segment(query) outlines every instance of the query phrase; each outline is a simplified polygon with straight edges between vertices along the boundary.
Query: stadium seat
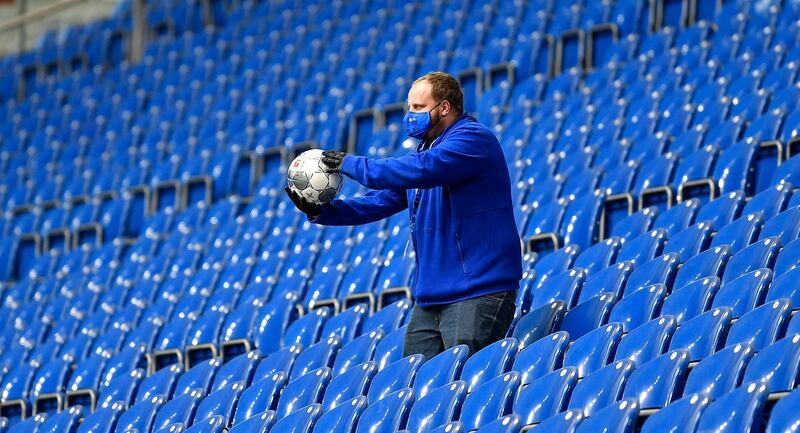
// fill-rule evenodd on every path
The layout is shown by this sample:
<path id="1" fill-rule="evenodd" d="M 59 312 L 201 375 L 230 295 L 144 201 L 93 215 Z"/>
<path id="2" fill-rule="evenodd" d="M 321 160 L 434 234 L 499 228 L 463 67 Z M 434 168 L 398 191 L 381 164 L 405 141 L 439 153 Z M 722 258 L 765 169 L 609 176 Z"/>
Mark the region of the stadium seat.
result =
<path id="1" fill-rule="evenodd" d="M 726 283 L 724 283 L 721 289 L 717 292 L 711 307 L 727 306 L 731 308 L 733 317 L 738 318 L 762 303 L 769 285 L 772 278 L 772 273 L 768 268 L 763 268 L 745 274 Z"/>
<path id="2" fill-rule="evenodd" d="M 789 301 L 785 299 L 773 301 L 756 308 L 740 317 L 731 327 L 727 335 L 726 345 L 744 342 L 750 343 L 755 351 L 759 351 L 766 346 L 774 342 L 782 332 L 789 320 L 791 309 L 791 305 Z"/>
<path id="3" fill-rule="evenodd" d="M 244 390 L 240 396 L 233 419 L 233 425 L 237 425 L 246 420 L 268 410 L 273 411 L 277 408 L 277 404 L 281 393 L 287 382 L 287 377 L 285 372 L 275 372 L 270 376 L 258 381 L 254 381 L 252 385 Z"/>
<path id="4" fill-rule="evenodd" d="M 792 188 L 791 184 L 783 183 L 779 184 L 764 190 L 753 196 L 750 199 L 745 205 L 742 211 L 743 215 L 759 213 L 764 221 L 769 220 L 785 209 L 790 197 L 792 193 Z"/>
<path id="5" fill-rule="evenodd" d="M 585 416 L 590 417 L 598 410 L 615 402 L 620 399 L 627 380 L 634 369 L 634 364 L 627 360 L 622 360 L 613 363 L 587 376 L 575 386 L 567 408 L 582 410 Z"/>
<path id="6" fill-rule="evenodd" d="M 520 375 L 516 372 L 509 372 L 485 382 L 471 390 L 464 400 L 461 410 L 460 420 L 466 430 L 475 430 L 484 427 L 505 415 L 510 414 L 514 397 L 517 393 L 520 382 Z"/>
<path id="7" fill-rule="evenodd" d="M 620 249 L 617 258 L 617 262 L 626 262 L 630 261 L 634 266 L 640 264 L 647 262 L 660 255 L 662 251 L 668 235 L 664 229 L 657 229 L 642 234 L 625 242 Z"/>
<path id="8" fill-rule="evenodd" d="M 588 418 L 579 425 L 576 431 L 577 433 L 599 431 L 624 433 L 633 432 L 639 411 L 639 405 L 635 399 L 625 399 L 602 409 L 598 410 L 593 417 Z"/>
<path id="9" fill-rule="evenodd" d="M 655 284 L 648 287 L 638 290 L 622 299 L 614 305 L 609 316 L 609 322 L 616 322 L 622 325 L 622 332 L 628 332 L 633 329 L 657 316 L 662 304 L 668 288 L 663 284 Z"/>
<path id="10" fill-rule="evenodd" d="M 424 397 L 416 400 L 408 416 L 408 422 L 406 428 L 411 431 L 424 432 L 430 431 L 438 427 L 446 425 L 455 419 L 464 402 L 464 399 L 467 393 L 467 384 L 463 381 L 455 381 L 451 383 L 433 390 Z"/>
<path id="11" fill-rule="evenodd" d="M 586 277 L 586 272 L 581 269 L 572 269 L 545 279 L 539 286 L 534 289 L 530 308 L 535 310 L 548 305 L 556 301 L 562 301 L 569 307 L 574 306 L 581 288 Z"/>
<path id="12" fill-rule="evenodd" d="M 776 403 L 772 409 L 771 415 L 766 427 L 766 433 L 773 433 L 789 431 L 797 425 L 798 419 L 797 413 L 791 409 L 797 404 L 800 397 L 800 391 L 795 390 L 782 398 Z"/>
<path id="13" fill-rule="evenodd" d="M 527 313 L 522 316 L 513 328 L 511 336 L 517 340 L 519 345 L 520 349 L 524 348 L 553 332 L 560 325 L 568 306 L 562 301 L 557 301 Z"/>
<path id="14" fill-rule="evenodd" d="M 275 423 L 277 416 L 274 411 L 266 411 L 252 416 L 243 421 L 237 423 L 228 431 L 235 433 L 257 432 L 264 433 L 270 430 Z"/>
<path id="15" fill-rule="evenodd" d="M 158 431 L 174 424 L 191 425 L 195 417 L 195 413 L 199 404 L 203 397 L 203 393 L 199 391 L 193 391 L 193 392 L 179 396 L 165 403 L 158 411 L 152 427 L 153 431 Z"/>
<path id="16" fill-rule="evenodd" d="M 714 277 L 721 278 L 725 268 L 731 256 L 730 246 L 724 245 L 710 248 L 685 262 L 675 277 L 673 287 L 679 288 L 698 280 L 709 277 Z"/>
<path id="17" fill-rule="evenodd" d="M 697 427 L 697 432 L 712 431 L 718 431 L 722 429 L 737 431 L 759 431 L 761 427 L 761 413 L 767 396 L 766 387 L 763 383 L 751 382 L 740 387 L 725 395 L 708 405 L 700 417 Z"/>
<path id="18" fill-rule="evenodd" d="M 561 366 L 562 360 L 569 341 L 569 335 L 563 331 L 559 331 L 537 341 L 529 345 L 518 352 L 511 370 L 521 373 L 521 386 L 524 386 Z"/>
<path id="19" fill-rule="evenodd" d="M 282 418 L 273 425 L 270 431 L 278 431 L 290 433 L 311 433 L 314 424 L 322 414 L 322 410 L 320 404 L 314 404 L 301 408 Z"/>
<path id="20" fill-rule="evenodd" d="M 651 433 L 669 431 L 694 431 L 704 410 L 710 404 L 711 399 L 701 394 L 693 394 L 691 395 L 686 395 L 681 399 L 676 401 L 654 413 L 645 420 L 641 431 L 645 433 Z"/>
<path id="21" fill-rule="evenodd" d="M 774 273 L 777 278 L 783 274 L 800 266 L 800 241 L 796 240 L 784 245 L 778 256 L 774 265 Z"/>
<path id="22" fill-rule="evenodd" d="M 424 355 L 413 355 L 396 361 L 377 373 L 373 378 L 367 395 L 368 401 L 374 403 L 392 393 L 409 387 L 413 384 L 418 371 L 425 361 Z"/>
<path id="23" fill-rule="evenodd" d="M 669 350 L 688 349 L 692 361 L 701 360 L 717 351 L 723 344 L 723 340 L 730 326 L 732 315 L 731 309 L 727 307 L 721 307 L 712 309 L 684 323 L 673 335 L 669 346 Z"/>
<path id="24" fill-rule="evenodd" d="M 414 398 L 414 392 L 410 389 L 406 388 L 390 394 L 372 404 L 365 409 L 360 418 L 356 429 L 356 433 L 364 433 L 371 432 L 380 433 L 385 432 L 387 433 L 396 431 L 407 422 L 408 417 Z"/>
<path id="25" fill-rule="evenodd" d="M 378 364 L 378 369 L 382 370 L 390 364 L 402 358 L 402 348 L 406 330 L 406 326 L 404 326 L 386 335 L 377 343 L 373 357 L 373 358 Z"/>
<path id="26" fill-rule="evenodd" d="M 631 262 L 622 262 L 604 269 L 587 278 L 580 290 L 577 302 L 581 303 L 604 293 L 611 293 L 618 297 L 623 290 L 629 277 L 633 271 L 635 265 Z"/>
<path id="27" fill-rule="evenodd" d="M 198 421 L 216 418 L 221 418 L 219 425 L 223 427 L 229 427 L 232 423 L 234 416 L 234 412 L 239 400 L 239 398 L 245 386 L 243 382 L 235 382 L 213 392 L 204 398 L 198 406 L 195 415 L 195 425 Z"/>
<path id="28" fill-rule="evenodd" d="M 111 433 L 114 426 L 123 409 L 116 407 L 110 407 L 108 408 L 101 408 L 84 418 L 77 430 L 78 433 Z"/>
<path id="29" fill-rule="evenodd" d="M 517 351 L 517 343 L 515 339 L 511 338 L 507 338 L 488 345 L 476 353 L 471 355 L 462 366 L 460 379 L 466 382 L 468 386 L 467 391 L 471 393 L 476 388 L 484 383 L 493 379 L 509 371 L 514 361 Z M 423 367 L 420 372 L 423 376 L 428 369 Z"/>
<path id="30" fill-rule="evenodd" d="M 541 432 L 568 433 L 574 433 L 579 425 L 585 418 L 581 410 L 568 410 L 551 417 L 539 423 L 533 431 L 538 430 Z"/>
<path id="31" fill-rule="evenodd" d="M 307 373 L 288 383 L 284 388 L 278 403 L 276 412 L 280 419 L 304 407 L 321 402 L 326 388 L 330 380 L 331 373 L 329 368 L 323 367 Z"/>
<path id="32" fill-rule="evenodd" d="M 361 414 L 367 406 L 367 400 L 365 396 L 360 396 L 344 402 L 340 405 L 323 413 L 314 425 L 314 432 L 351 432 L 355 429 Z"/>
<path id="33" fill-rule="evenodd" d="M 747 363 L 753 355 L 753 349 L 748 343 L 731 345 L 700 361 L 692 370 L 687 379 L 684 393 L 690 394 L 700 392 L 706 393 L 710 398 L 717 398 L 730 391 L 739 385 Z"/>
<path id="34" fill-rule="evenodd" d="M 338 376 L 333 377 L 329 383 L 322 402 L 323 408 L 326 412 L 359 396 L 366 395 L 371 380 L 377 371 L 377 368 L 374 362 L 370 361 L 356 366 Z"/>
<path id="35" fill-rule="evenodd" d="M 689 365 L 689 356 L 686 350 L 675 350 L 667 353 L 638 366 L 628 379 L 622 398 L 629 398 L 636 399 L 641 409 L 656 408 L 662 408 L 670 404 L 682 391 Z"/>
<path id="36" fill-rule="evenodd" d="M 513 405 L 513 412 L 521 417 L 523 423 L 527 425 L 541 422 L 565 409 L 569 398 L 578 380 L 577 370 L 572 367 L 565 367 L 545 375 L 520 388 Z"/>
<path id="37" fill-rule="evenodd" d="M 672 293 L 664 300 L 660 314 L 663 316 L 672 316 L 676 321 L 678 325 L 682 325 L 686 321 L 691 319 L 704 312 L 711 307 L 711 302 L 714 296 L 719 289 L 720 283 L 719 278 L 715 277 L 708 277 L 696 280 L 682 287 L 674 289 Z"/>
<path id="38" fill-rule="evenodd" d="M 163 406 L 165 402 L 163 397 L 154 397 L 153 399 L 137 403 L 120 415 L 115 428 L 122 431 L 136 430 L 137 431 L 150 431 L 156 417 L 157 412 Z"/>
<path id="39" fill-rule="evenodd" d="M 606 322 L 612 308 L 616 301 L 615 295 L 611 293 L 604 293 L 579 304 L 565 315 L 559 330 L 567 331 L 572 341 L 576 340 L 591 331 L 602 325 Z"/>
<path id="40" fill-rule="evenodd" d="M 579 379 L 603 367 L 610 362 L 623 333 L 623 326 L 618 323 L 611 323 L 588 333 L 574 341 L 567 351 L 564 357 L 563 365 L 577 368 Z"/>
<path id="41" fill-rule="evenodd" d="M 340 338 L 334 336 L 314 344 L 305 349 L 296 357 L 290 372 L 289 381 L 293 380 L 313 370 L 321 368 L 329 368 L 333 366 L 333 362 L 340 347 Z"/>
<path id="42" fill-rule="evenodd" d="M 413 382 L 413 387 L 417 398 L 421 398 L 425 396 L 430 392 L 457 379 L 461 373 L 469 359 L 468 354 L 469 351 L 466 345 L 458 345 L 447 350 L 426 361 L 418 370 L 415 378 Z M 499 345 L 486 352 L 486 355 L 496 354 L 503 356 L 511 357 L 508 353 L 508 346 L 501 348 Z M 484 365 L 479 363 L 476 367 Z M 510 359 L 505 362 L 511 363 Z M 478 361 L 483 358 L 481 356 Z"/>
<path id="43" fill-rule="evenodd" d="M 744 194 L 740 191 L 735 191 L 721 196 L 702 206 L 699 210 L 696 217 L 696 221 L 709 221 L 713 229 L 718 231 L 739 217 L 741 213 L 745 200 Z"/>
<path id="44" fill-rule="evenodd" d="M 779 239 L 782 245 L 786 245 L 799 238 L 800 238 L 800 208 L 794 208 L 785 210 L 766 221 L 760 233 L 760 239 L 765 239 L 771 237 Z"/>
<path id="45" fill-rule="evenodd" d="M 765 300 L 766 303 L 784 298 L 789 301 L 790 306 L 800 305 L 800 292 L 793 279 L 800 276 L 800 271 L 794 269 L 781 275 L 774 279 L 770 287 Z"/>
<path id="46" fill-rule="evenodd" d="M 666 352 L 668 346 L 677 326 L 675 319 L 669 316 L 665 316 L 650 321 L 632 330 L 624 336 L 618 345 L 615 355 L 616 360 L 628 359 L 636 365 L 640 365 Z"/>

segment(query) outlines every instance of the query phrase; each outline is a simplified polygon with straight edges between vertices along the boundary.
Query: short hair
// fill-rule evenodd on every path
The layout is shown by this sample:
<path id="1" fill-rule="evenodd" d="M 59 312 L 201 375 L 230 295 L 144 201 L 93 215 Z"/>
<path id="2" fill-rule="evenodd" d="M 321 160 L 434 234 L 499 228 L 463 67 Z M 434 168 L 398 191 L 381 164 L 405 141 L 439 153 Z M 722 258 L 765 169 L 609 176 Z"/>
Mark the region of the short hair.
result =
<path id="1" fill-rule="evenodd" d="M 438 102 L 445 100 L 449 101 L 453 108 L 459 113 L 464 113 L 464 100 L 463 91 L 459 82 L 456 78 L 449 74 L 442 72 L 432 72 L 424 75 L 415 80 L 413 84 L 416 84 L 422 81 L 428 81 L 431 85 L 431 89 L 432 97 Z"/>

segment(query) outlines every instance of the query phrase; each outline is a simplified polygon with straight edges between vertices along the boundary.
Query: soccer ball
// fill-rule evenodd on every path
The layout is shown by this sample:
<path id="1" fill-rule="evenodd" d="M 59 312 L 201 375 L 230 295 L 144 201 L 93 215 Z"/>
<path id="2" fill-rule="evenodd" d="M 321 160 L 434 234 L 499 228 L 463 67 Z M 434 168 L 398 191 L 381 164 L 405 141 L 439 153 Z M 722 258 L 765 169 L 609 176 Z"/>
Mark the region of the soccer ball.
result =
<path id="1" fill-rule="evenodd" d="M 325 164 L 321 162 L 322 153 L 322 149 L 312 149 L 302 153 L 293 160 L 289 167 L 287 175 L 288 184 L 291 189 L 312 203 L 323 204 L 327 203 L 334 199 L 341 189 L 343 181 L 342 176 L 337 173 L 326 173 L 326 168 Z"/>

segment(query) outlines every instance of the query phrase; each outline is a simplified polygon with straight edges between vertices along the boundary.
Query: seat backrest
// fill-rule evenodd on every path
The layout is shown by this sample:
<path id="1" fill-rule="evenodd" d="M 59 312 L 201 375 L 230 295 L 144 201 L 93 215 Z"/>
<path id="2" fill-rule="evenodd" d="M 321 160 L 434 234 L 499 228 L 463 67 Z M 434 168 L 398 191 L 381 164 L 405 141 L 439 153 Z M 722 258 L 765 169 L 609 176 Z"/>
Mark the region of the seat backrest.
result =
<path id="1" fill-rule="evenodd" d="M 684 392 L 690 394 L 701 392 L 705 393 L 712 398 L 718 398 L 739 385 L 747 363 L 752 356 L 753 352 L 752 347 L 747 343 L 739 343 L 721 350 L 705 358 L 694 367 L 688 376 Z"/>
<path id="2" fill-rule="evenodd" d="M 408 417 L 407 430 L 421 432 L 430 430 L 453 421 L 458 411 L 461 407 L 467 394 L 467 383 L 463 381 L 456 381 L 444 386 L 440 387 L 431 391 L 425 396 L 416 401 L 410 412 Z"/>
<path id="3" fill-rule="evenodd" d="M 433 390 L 451 382 L 460 376 L 469 355 L 469 348 L 465 345 L 458 345 L 442 352 L 425 362 L 419 369 L 414 380 L 414 387 L 416 398 L 422 398 Z"/>

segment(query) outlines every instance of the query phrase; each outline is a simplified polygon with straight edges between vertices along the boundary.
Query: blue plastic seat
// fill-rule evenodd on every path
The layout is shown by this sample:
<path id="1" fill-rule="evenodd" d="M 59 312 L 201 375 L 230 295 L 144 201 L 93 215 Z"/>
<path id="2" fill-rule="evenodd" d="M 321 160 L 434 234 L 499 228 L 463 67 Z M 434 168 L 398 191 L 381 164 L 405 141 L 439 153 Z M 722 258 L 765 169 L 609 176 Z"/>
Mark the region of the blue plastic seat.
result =
<path id="1" fill-rule="evenodd" d="M 464 364 L 461 373 L 460 379 L 465 381 L 468 386 L 467 392 L 471 392 L 484 383 L 493 379 L 509 371 L 510 370 L 517 352 L 517 341 L 512 338 L 506 338 L 489 345 L 469 357 Z M 424 375 L 428 368 L 423 367 L 420 373 Z"/>
<path id="2" fill-rule="evenodd" d="M 353 367 L 368 361 L 372 358 L 378 343 L 383 335 L 383 331 L 377 329 L 356 338 L 342 347 L 336 357 L 332 370 L 334 377 Z"/>
<path id="3" fill-rule="evenodd" d="M 732 280 L 757 269 L 766 268 L 772 268 L 776 259 L 781 245 L 779 238 L 771 237 L 756 242 L 734 254 L 729 261 L 725 272 L 722 277 L 723 285 Z"/>
<path id="4" fill-rule="evenodd" d="M 586 272 L 581 269 L 571 269 L 546 279 L 534 290 L 531 303 L 530 308 L 535 310 L 556 301 L 564 301 L 568 307 L 574 306 L 576 302 L 578 294 L 586 276 Z"/>
<path id="5" fill-rule="evenodd" d="M 774 275 L 777 277 L 797 268 L 800 267 L 800 240 L 795 240 L 785 245 L 783 249 L 780 252 L 774 264 Z"/>
<path id="6" fill-rule="evenodd" d="M 319 419 L 322 414 L 322 407 L 318 404 L 313 404 L 299 409 L 295 411 L 276 422 L 269 431 L 292 433 L 311 433 L 314 423 Z"/>
<path id="7" fill-rule="evenodd" d="M 568 332 L 572 341 L 576 340 L 591 331 L 606 323 L 608 316 L 616 301 L 615 295 L 610 293 L 604 293 L 578 305 L 566 314 L 561 324 L 560 329 Z"/>
<path id="8" fill-rule="evenodd" d="M 563 365 L 577 368 L 579 377 L 583 377 L 603 367 L 610 362 L 623 333 L 623 326 L 618 323 L 611 323 L 588 333 L 574 341 L 567 351 L 564 357 Z"/>
<path id="9" fill-rule="evenodd" d="M 391 363 L 373 377 L 367 396 L 369 401 L 374 403 L 388 395 L 402 389 L 409 388 L 413 383 L 419 369 L 425 361 L 424 355 L 413 355 Z"/>
<path id="10" fill-rule="evenodd" d="M 513 371 L 518 371 L 521 375 L 521 385 L 523 386 L 551 372 L 560 367 L 569 341 L 569 334 L 563 331 L 559 331 L 528 345 L 517 353 L 512 368 Z"/>
<path id="11" fill-rule="evenodd" d="M 635 266 L 647 262 L 660 255 L 666 242 L 667 234 L 664 229 L 657 229 L 642 234 L 625 242 L 620 249 L 617 258 L 617 262 L 624 262 L 629 261 Z"/>
<path id="12" fill-rule="evenodd" d="M 261 356 L 260 352 L 255 350 L 240 355 L 226 362 L 220 367 L 215 376 L 211 388 L 210 392 L 214 392 L 228 386 L 233 383 L 240 382 L 244 383 L 245 385 L 249 384 L 257 367 Z"/>
<path id="13" fill-rule="evenodd" d="M 302 350 L 302 346 L 295 345 L 273 352 L 260 360 L 253 376 L 252 382 L 256 382 L 263 379 L 268 378 L 277 372 L 284 372 L 287 374 L 292 368 L 296 358 Z"/>
<path id="14" fill-rule="evenodd" d="M 561 301 L 556 301 L 523 315 L 515 325 L 511 334 L 518 342 L 520 348 L 524 348 L 553 332 L 555 328 L 559 326 L 567 309 L 566 304 Z"/>
<path id="15" fill-rule="evenodd" d="M 781 275 L 773 280 L 766 297 L 765 302 L 766 303 L 784 298 L 789 301 L 790 306 L 797 306 L 797 309 L 800 309 L 800 287 L 797 286 L 796 282 L 796 278 L 800 278 L 800 270 L 794 269 Z"/>
<path id="16" fill-rule="evenodd" d="M 316 309 L 294 322 L 288 327 L 283 335 L 283 347 L 289 346 L 295 344 L 299 344 L 307 348 L 319 340 L 324 325 L 331 315 L 330 309 L 326 307 L 322 308 Z M 259 347 L 263 352 L 268 353 L 267 349 Z"/>
<path id="17" fill-rule="evenodd" d="M 611 237 L 629 240 L 641 235 L 652 229 L 656 218 L 659 214 L 658 208 L 654 207 L 647 207 L 632 214 L 619 221 L 611 227 L 610 233 Z"/>
<path id="18" fill-rule="evenodd" d="M 661 308 L 661 315 L 672 315 L 680 326 L 686 321 L 702 313 L 711 307 L 711 303 L 714 296 L 719 289 L 720 285 L 720 280 L 716 277 L 708 277 L 694 281 L 674 290 L 664 301 Z"/>
<path id="19" fill-rule="evenodd" d="M 185 426 L 190 425 L 195 418 L 195 413 L 203 395 L 200 391 L 196 390 L 190 393 L 181 395 L 167 402 L 159 409 L 154 421 L 152 428 L 153 431 L 158 431 L 178 423 L 182 424 Z"/>
<path id="20" fill-rule="evenodd" d="M 700 417 L 697 427 L 697 432 L 733 431 L 738 432 L 760 431 L 761 427 L 762 412 L 767 396 L 766 385 L 756 382 L 752 382 L 724 395 L 707 406 Z"/>
<path id="21" fill-rule="evenodd" d="M 515 415 L 508 415 L 491 422 L 476 430 L 476 433 L 519 433 L 522 427 L 522 423 L 519 417 Z M 459 433 L 456 431 L 452 430 L 445 433 Z"/>
<path id="22" fill-rule="evenodd" d="M 699 210 L 701 204 L 699 200 L 695 199 L 690 199 L 679 204 L 659 214 L 654 223 L 653 228 L 663 228 L 667 230 L 667 233 L 670 237 L 685 229 L 694 223 L 696 214 Z"/>
<path id="23" fill-rule="evenodd" d="M 234 412 L 236 408 L 241 394 L 245 387 L 244 382 L 235 382 L 213 392 L 204 398 L 198 406 L 195 415 L 195 424 L 199 421 L 213 418 L 220 417 L 222 427 L 230 427 L 234 419 Z"/>
<path id="24" fill-rule="evenodd" d="M 635 267 L 632 262 L 622 262 L 606 268 L 588 277 L 581 288 L 577 302 L 581 303 L 604 293 L 609 293 L 619 297 Z"/>
<path id="25" fill-rule="evenodd" d="M 365 409 L 360 418 L 355 433 L 390 433 L 395 432 L 406 423 L 414 398 L 414 392 L 410 389 L 403 389 L 390 394 L 372 404 Z"/>
<path id="26" fill-rule="evenodd" d="M 708 248 L 711 238 L 712 228 L 709 222 L 702 221 L 670 237 L 664 246 L 663 250 L 663 254 L 674 253 L 678 254 L 679 260 L 682 263 Z"/>
<path id="27" fill-rule="evenodd" d="M 327 339 L 331 337 L 336 337 L 344 344 L 348 343 L 357 335 L 360 330 L 361 323 L 364 318 L 367 309 L 365 305 L 356 305 L 330 318 L 326 323 L 321 335 L 321 340 Z"/>
<path id="28" fill-rule="evenodd" d="M 721 278 L 726 265 L 731 257 L 730 248 L 726 245 L 711 248 L 699 254 L 685 262 L 676 275 L 673 286 L 677 288 L 683 287 L 692 282 L 706 278 L 713 277 Z"/>
<path id="29" fill-rule="evenodd" d="M 743 315 L 762 303 L 772 278 L 772 273 L 767 267 L 750 272 L 723 284 L 722 288 L 718 291 L 711 306 L 713 307 L 726 306 L 731 308 L 733 317 L 737 318 Z"/>
<path id="30" fill-rule="evenodd" d="M 533 431 L 543 432 L 564 433 L 574 433 L 579 425 L 585 418 L 581 410 L 567 410 L 551 417 L 541 422 Z"/>
<path id="31" fill-rule="evenodd" d="M 684 350 L 676 350 L 662 355 L 639 366 L 631 375 L 628 380 L 623 394 L 623 398 L 632 398 L 637 400 L 641 408 L 661 408 L 671 403 L 681 393 L 688 372 L 689 358 L 688 352 Z"/>
<path id="32" fill-rule="evenodd" d="M 36 430 L 37 433 L 70 433 L 75 431 L 79 425 L 80 413 L 80 408 L 75 407 L 69 410 L 60 412 L 49 416 L 40 424 Z"/>
<path id="33" fill-rule="evenodd" d="M 282 391 L 287 382 L 287 376 L 285 372 L 274 372 L 273 374 L 259 381 L 256 381 L 242 392 L 239 398 L 233 420 L 233 424 L 235 425 L 261 413 L 268 410 L 273 411 L 277 408 L 277 404 Z"/>
<path id="34" fill-rule="evenodd" d="M 709 221 L 714 230 L 718 230 L 725 226 L 740 216 L 745 201 L 744 194 L 740 191 L 734 191 L 721 196 L 702 206 L 699 210 L 696 217 L 696 221 Z"/>
<path id="35" fill-rule="evenodd" d="M 671 254 L 665 254 L 636 267 L 629 277 L 627 281 L 624 293 L 625 297 L 656 284 L 662 284 L 668 287 L 672 287 L 678 271 L 679 262 L 679 258 L 677 254 L 673 253 Z"/>
<path id="36" fill-rule="evenodd" d="M 312 345 L 301 352 L 296 358 L 290 372 L 289 381 L 293 380 L 313 370 L 325 367 L 332 367 L 335 358 L 340 346 L 340 339 L 337 337 L 330 337 L 325 340 Z"/>
<path id="37" fill-rule="evenodd" d="M 565 367 L 538 378 L 527 385 L 520 388 L 513 405 L 513 412 L 521 417 L 523 424 L 529 424 L 538 423 L 566 409 L 568 400 L 578 380 L 578 374 L 576 369 L 572 367 Z"/>
<path id="38" fill-rule="evenodd" d="M 780 240 L 781 244 L 786 245 L 799 238 L 800 238 L 800 208 L 796 207 L 784 211 L 766 221 L 759 235 L 762 240 L 770 237 L 774 237 Z"/>
<path id="39" fill-rule="evenodd" d="M 587 376 L 576 385 L 569 402 L 568 409 L 582 409 L 585 416 L 590 417 L 598 410 L 617 401 L 621 398 L 626 381 L 634 369 L 633 362 L 625 360 L 615 362 Z"/>
<path id="40" fill-rule="evenodd" d="M 279 401 L 276 411 L 280 419 L 304 407 L 321 402 L 326 388 L 330 380 L 331 376 L 330 369 L 325 367 L 312 371 L 288 383 L 284 388 Z"/>
<path id="41" fill-rule="evenodd" d="M 467 384 L 463 381 L 455 381 L 447 385 L 437 388 L 424 397 L 416 400 L 409 414 L 406 429 L 417 432 L 427 432 L 439 427 L 447 424 L 454 420 L 462 406 L 467 392 Z"/>
<path id="42" fill-rule="evenodd" d="M 113 427 L 122 411 L 120 408 L 112 407 L 107 408 L 102 408 L 97 410 L 93 413 L 86 416 L 77 429 L 77 433 L 111 433 Z"/>
<path id="43" fill-rule="evenodd" d="M 419 369 L 416 374 L 413 384 L 414 391 L 417 398 L 422 398 L 430 392 L 457 379 L 461 373 L 468 359 L 469 350 L 466 345 L 458 345 L 442 352 L 425 362 Z M 510 365 L 511 361 L 510 359 L 506 361 Z M 372 389 L 370 389 L 370 396 L 372 396 Z M 490 350 L 487 354 L 491 354 Z M 373 401 L 371 397 L 369 401 Z"/>
<path id="44" fill-rule="evenodd" d="M 685 394 L 704 393 L 713 399 L 718 398 L 736 387 L 740 384 L 746 366 L 753 354 L 752 347 L 747 343 L 742 344 L 735 344 L 719 351 L 703 359 L 692 369 L 687 378 L 684 392 Z"/>
<path id="45" fill-rule="evenodd" d="M 756 352 L 775 341 L 788 323 L 791 311 L 791 305 L 789 301 L 785 299 L 780 299 L 765 304 L 741 316 L 731 327 L 728 333 L 726 344 L 727 345 L 745 342 L 749 343 Z"/>
<path id="46" fill-rule="evenodd" d="M 402 358 L 403 354 L 403 344 L 407 326 L 404 326 L 384 336 L 377 345 L 372 359 L 378 363 L 379 370 L 383 370 L 388 365 Z"/>
<path id="47" fill-rule="evenodd" d="M 219 368 L 219 362 L 212 359 L 199 364 L 182 374 L 178 380 L 172 396 L 176 396 L 188 393 L 198 388 L 204 394 L 210 391 L 213 380 L 216 373 Z"/>
<path id="48" fill-rule="evenodd" d="M 252 416 L 243 421 L 235 423 L 233 427 L 228 431 L 234 433 L 268 433 L 277 420 L 277 416 L 274 411 L 269 410 Z"/>
<path id="49" fill-rule="evenodd" d="M 579 268 L 584 270 L 587 276 L 591 275 L 613 264 L 617 255 L 620 245 L 620 241 L 615 238 L 609 238 L 595 244 L 581 252 L 576 259 L 572 268 Z"/>
<path id="50" fill-rule="evenodd" d="M 767 391 L 771 393 L 789 391 L 795 388 L 800 380 L 800 334 L 786 335 L 786 337 L 760 350 L 749 362 L 743 378 L 744 383 L 755 381 L 767 384 Z"/>
<path id="51" fill-rule="evenodd" d="M 144 370 L 140 369 L 136 369 L 126 374 L 117 377 L 113 380 L 100 392 L 98 400 L 98 407 L 109 407 L 116 403 L 120 404 L 122 407 L 126 408 L 134 402 L 134 394 L 139 386 L 144 377 Z"/>
<path id="52" fill-rule="evenodd" d="M 635 328 L 625 335 L 623 337 L 617 347 L 615 355 L 615 360 L 621 360 L 626 359 L 632 361 L 636 365 L 640 365 L 666 352 L 668 346 L 676 328 L 676 324 L 675 319 L 669 316 L 665 316 L 650 321 Z"/>
<path id="53" fill-rule="evenodd" d="M 617 322 L 621 324 L 623 332 L 627 332 L 656 317 L 660 309 L 667 291 L 667 287 L 663 284 L 655 284 L 648 287 L 638 290 L 622 299 L 615 304 L 609 316 L 609 322 Z"/>
<path id="54" fill-rule="evenodd" d="M 139 402 L 151 398 L 157 395 L 163 395 L 168 398 L 172 398 L 172 393 L 183 370 L 181 366 L 174 365 L 160 370 L 159 370 L 148 377 L 143 379 L 136 392 L 134 401 Z"/>
<path id="55" fill-rule="evenodd" d="M 411 306 L 410 301 L 404 299 L 396 302 L 384 307 L 365 319 L 364 320 L 361 331 L 363 336 L 371 333 L 377 330 L 381 330 L 383 334 L 389 333 L 400 327 L 409 311 Z"/>
<path id="56" fill-rule="evenodd" d="M 333 377 L 329 383 L 322 402 L 323 408 L 326 412 L 358 396 L 366 395 L 370 383 L 377 370 L 376 364 L 371 360 L 365 363 L 356 366 L 338 376 Z"/>
<path id="57" fill-rule="evenodd" d="M 639 403 L 634 399 L 625 399 L 599 410 L 591 417 L 583 421 L 577 428 L 576 433 L 584 433 L 601 431 L 611 433 L 630 433 L 634 431 L 639 410 Z"/>
<path id="58" fill-rule="evenodd" d="M 766 433 L 775 433 L 792 431 L 800 420 L 797 411 L 793 410 L 800 402 L 800 390 L 795 390 L 778 400 L 772 409 L 769 421 L 766 427 Z"/>
<path id="59" fill-rule="evenodd" d="M 641 430 L 644 433 L 657 433 L 668 432 L 673 433 L 695 431 L 698 422 L 703 411 L 709 404 L 711 399 L 701 394 L 694 394 L 692 395 L 686 395 L 681 399 L 674 402 L 656 412 L 646 419 Z"/>
<path id="60" fill-rule="evenodd" d="M 194 423 L 189 429 L 185 430 L 185 432 L 192 433 L 222 433 L 225 426 L 225 419 L 221 416 L 217 415 Z"/>
<path id="61" fill-rule="evenodd" d="M 723 245 L 727 245 L 731 248 L 731 253 L 734 254 L 740 251 L 755 241 L 764 221 L 760 214 L 745 214 L 742 217 L 720 228 L 712 240 L 711 247 Z"/>
<path id="62" fill-rule="evenodd" d="M 688 349 L 692 361 L 700 360 L 712 354 L 722 347 L 724 338 L 730 326 L 732 317 L 731 309 L 727 307 L 714 308 L 687 321 L 672 335 L 669 350 L 682 349 Z"/>
<path id="63" fill-rule="evenodd" d="M 142 431 L 150 431 L 155 420 L 158 410 L 163 406 L 164 402 L 163 397 L 154 397 L 153 399 L 140 402 L 136 404 L 120 415 L 116 425 L 116 431 L 127 431 L 131 430 Z"/>
<path id="64" fill-rule="evenodd" d="M 319 418 L 314 427 L 314 432 L 319 433 L 349 433 L 355 430 L 359 418 L 364 410 L 367 406 L 367 400 L 365 396 L 360 396 L 344 402 L 334 408 L 327 411 Z"/>
<path id="65" fill-rule="evenodd" d="M 466 397 L 462 406 L 460 420 L 467 431 L 481 428 L 511 412 L 512 404 L 520 383 L 520 375 L 516 372 L 510 372 L 494 378 L 474 388 Z"/>
<path id="66" fill-rule="evenodd" d="M 762 191 L 750 198 L 744 208 L 741 214 L 746 215 L 754 213 L 760 213 L 762 217 L 765 221 L 770 219 L 785 209 L 792 194 L 792 184 L 782 183 L 773 186 Z"/>

